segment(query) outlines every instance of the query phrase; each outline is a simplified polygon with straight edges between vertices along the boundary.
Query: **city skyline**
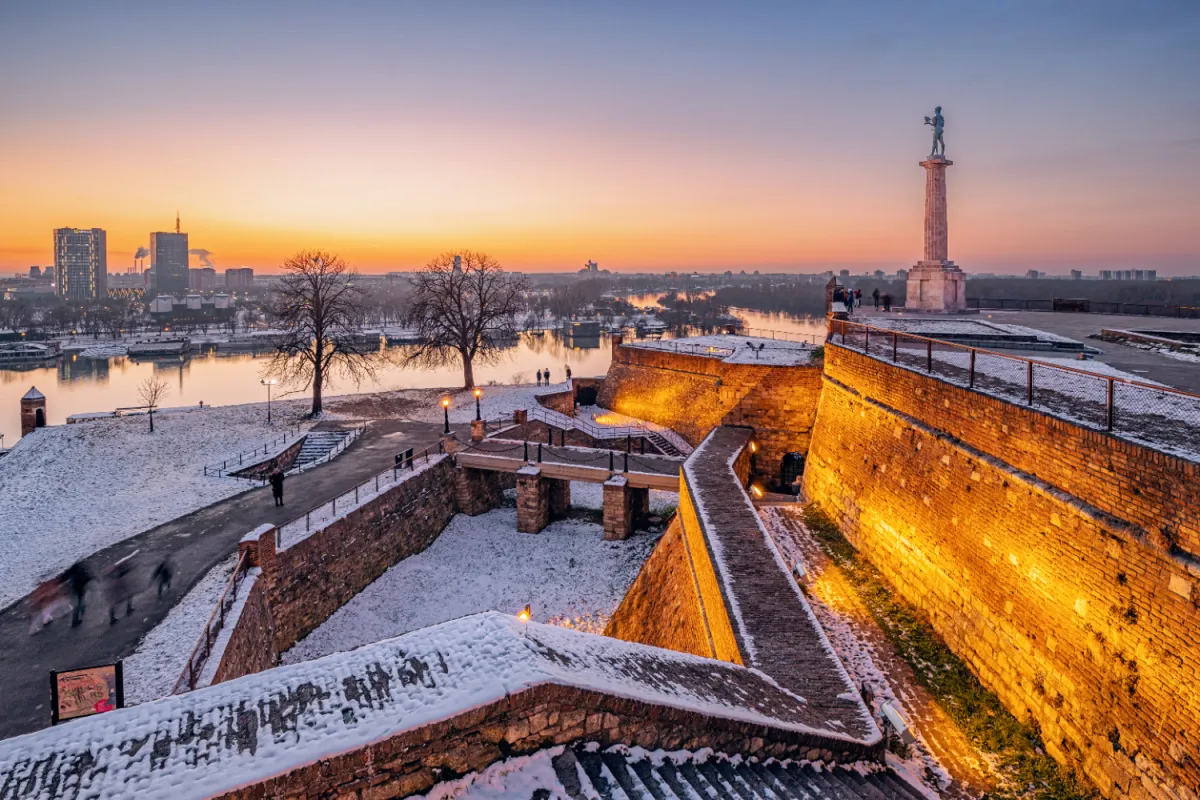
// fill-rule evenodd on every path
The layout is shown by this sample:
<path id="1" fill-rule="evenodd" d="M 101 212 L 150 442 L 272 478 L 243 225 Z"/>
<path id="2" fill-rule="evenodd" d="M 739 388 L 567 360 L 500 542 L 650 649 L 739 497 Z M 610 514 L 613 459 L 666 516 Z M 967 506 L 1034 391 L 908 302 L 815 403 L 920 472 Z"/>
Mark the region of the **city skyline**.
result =
<path id="1" fill-rule="evenodd" d="M 102 9 L 80 4 L 68 29 L 37 6 L 7 9 L 0 30 L 0 100 L 8 110 L 0 142 L 7 191 L 0 197 L 0 271 L 53 263 L 49 231 L 65 225 L 106 229 L 110 270 L 120 273 L 180 209 L 194 244 L 210 251 L 217 270 L 245 265 L 267 274 L 299 247 L 335 249 L 365 273 L 412 269 L 452 247 L 488 250 L 514 271 L 576 271 L 590 258 L 611 271 L 905 269 L 920 258 L 923 179 L 918 163 L 930 146 L 920 117 L 944 106 L 948 155 L 958 163 L 949 180 L 951 257 L 970 273 L 1148 268 L 1164 276 L 1200 273 L 1200 104 L 1195 87 L 1200 10 L 1179 2 L 1131 7 L 1114 3 L 1045 8 L 1010 4 L 877 6 L 868 12 L 822 7 L 613 6 L 566 10 L 533 5 L 323 9 L 302 4 L 280 8 Z M 322 59 L 296 57 L 295 39 L 321 42 Z M 165 23 L 177 31 L 171 50 L 151 33 Z"/>

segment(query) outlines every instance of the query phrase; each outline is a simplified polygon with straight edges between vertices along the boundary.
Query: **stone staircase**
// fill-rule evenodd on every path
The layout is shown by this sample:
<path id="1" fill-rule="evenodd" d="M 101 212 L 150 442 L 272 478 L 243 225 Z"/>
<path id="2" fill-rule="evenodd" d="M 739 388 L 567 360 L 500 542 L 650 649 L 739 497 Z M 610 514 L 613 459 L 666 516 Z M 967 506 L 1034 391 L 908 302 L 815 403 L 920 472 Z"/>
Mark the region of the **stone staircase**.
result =
<path id="1" fill-rule="evenodd" d="M 661 759 L 652 759 L 620 748 L 602 752 L 594 745 L 572 745 L 553 758 L 552 765 L 565 794 L 575 800 L 598 797 L 604 800 L 694 800 L 698 798 L 745 800 L 752 798 L 773 798 L 805 800 L 812 798 L 868 798 L 872 800 L 925 800 L 925 796 L 890 770 L 874 764 L 858 764 L 850 767 L 820 766 L 804 762 L 762 762 L 713 756 L 701 759 L 680 752 Z"/>
<path id="2" fill-rule="evenodd" d="M 689 454 L 684 453 L 673 443 L 668 439 L 659 433 L 652 431 L 647 431 L 645 435 L 646 439 L 655 445 L 663 455 L 678 457 L 684 456 Z"/>
<path id="3" fill-rule="evenodd" d="M 340 428 L 322 428 L 311 430 L 304 439 L 300 451 L 292 465 L 291 470 L 299 470 L 323 458 L 342 444 L 344 440 L 354 434 L 352 430 Z"/>

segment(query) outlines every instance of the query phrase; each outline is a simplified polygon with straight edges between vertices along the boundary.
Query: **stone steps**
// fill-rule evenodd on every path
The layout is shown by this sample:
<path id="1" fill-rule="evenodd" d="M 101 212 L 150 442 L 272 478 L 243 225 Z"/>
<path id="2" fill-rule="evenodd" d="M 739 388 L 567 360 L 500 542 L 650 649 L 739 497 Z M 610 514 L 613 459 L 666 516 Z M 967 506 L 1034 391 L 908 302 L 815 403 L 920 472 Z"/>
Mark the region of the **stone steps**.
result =
<path id="1" fill-rule="evenodd" d="M 305 438 L 299 453 L 292 465 L 292 469 L 300 468 L 319 460 L 323 458 L 340 445 L 348 437 L 352 434 L 351 430 L 339 428 L 324 428 L 310 431 Z"/>

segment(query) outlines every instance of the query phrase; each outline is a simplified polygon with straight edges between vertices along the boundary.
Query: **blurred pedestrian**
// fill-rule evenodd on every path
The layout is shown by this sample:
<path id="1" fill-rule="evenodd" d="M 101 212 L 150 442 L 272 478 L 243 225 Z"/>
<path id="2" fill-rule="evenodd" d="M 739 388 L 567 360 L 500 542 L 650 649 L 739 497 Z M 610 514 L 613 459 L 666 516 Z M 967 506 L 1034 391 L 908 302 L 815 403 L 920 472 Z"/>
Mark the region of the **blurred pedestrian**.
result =
<path id="1" fill-rule="evenodd" d="M 29 596 L 30 618 L 29 635 L 35 635 L 44 627 L 49 625 L 60 611 L 65 609 L 67 601 L 63 593 L 63 585 L 59 577 L 52 577 L 42 582 Z"/>
<path id="2" fill-rule="evenodd" d="M 169 559 L 163 559 L 155 569 L 152 575 L 152 579 L 156 584 L 156 590 L 158 601 L 162 599 L 164 591 L 170 591 L 173 574 L 173 569 Z"/>
<path id="3" fill-rule="evenodd" d="M 846 309 L 848 313 L 852 313 L 854 306 L 854 291 L 847 289 L 844 293 Z"/>
<path id="4" fill-rule="evenodd" d="M 881 294 L 878 288 L 877 288 L 872 292 L 872 296 L 875 310 L 880 308 L 880 302 Z"/>
<path id="5" fill-rule="evenodd" d="M 106 573 L 107 581 L 107 597 L 110 606 L 109 613 L 110 624 L 115 624 L 118 620 L 116 612 L 117 607 L 124 603 L 126 616 L 133 613 L 133 594 L 131 582 L 131 574 L 133 570 L 132 557 L 126 557 L 112 566 Z"/>
<path id="6" fill-rule="evenodd" d="M 892 299 L 890 293 L 885 292 L 882 297 L 883 309 L 886 312 L 890 312 Z"/>
<path id="7" fill-rule="evenodd" d="M 542 377 L 543 377 L 541 369 L 538 369 L 536 375 L 537 381 L 537 385 L 541 387 L 542 381 Z"/>
<path id="8" fill-rule="evenodd" d="M 545 385 L 547 386 L 551 385 L 550 371 L 548 367 L 544 371 Z"/>
<path id="9" fill-rule="evenodd" d="M 571 381 L 572 373 L 569 365 L 565 365 L 565 369 L 566 381 Z"/>
<path id="10" fill-rule="evenodd" d="M 73 603 L 72 626 L 78 626 L 82 621 L 85 611 L 85 599 L 87 588 L 92 579 L 91 573 L 82 562 L 75 562 L 63 575 L 64 583 Z"/>
<path id="11" fill-rule="evenodd" d="M 279 507 L 284 506 L 283 497 L 284 474 L 277 466 L 270 475 L 269 480 L 272 490 L 275 506 Z"/>

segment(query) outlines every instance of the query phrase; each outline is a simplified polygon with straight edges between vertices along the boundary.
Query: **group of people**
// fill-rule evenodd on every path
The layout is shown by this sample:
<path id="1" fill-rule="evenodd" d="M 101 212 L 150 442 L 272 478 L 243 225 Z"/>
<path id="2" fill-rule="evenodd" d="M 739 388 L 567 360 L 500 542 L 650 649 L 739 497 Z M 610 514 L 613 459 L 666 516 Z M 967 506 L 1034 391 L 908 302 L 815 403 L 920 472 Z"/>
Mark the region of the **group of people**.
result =
<path id="1" fill-rule="evenodd" d="M 89 586 L 93 583 L 93 574 L 83 562 L 77 562 L 63 572 L 41 583 L 29 597 L 30 615 L 30 634 L 34 635 L 70 610 L 72 627 L 82 624 L 86 611 L 86 603 Z M 109 622 L 114 625 L 118 620 L 118 610 L 123 606 L 126 617 L 134 612 L 133 601 L 139 590 L 133 579 L 135 563 L 132 554 L 110 566 L 103 574 L 104 585 L 103 592 L 109 606 Z M 157 599 L 161 600 L 166 592 L 170 590 L 174 571 L 169 559 L 162 559 L 151 574 L 151 585 L 155 585 Z"/>
<path id="2" fill-rule="evenodd" d="M 842 302 L 845 306 L 847 313 L 852 313 L 854 308 L 863 304 L 862 290 L 839 286 L 834 289 L 832 300 L 836 302 Z M 892 300 L 890 293 L 882 293 L 876 288 L 871 294 L 873 301 L 873 307 L 877 310 L 881 309 L 890 313 Z"/>
<path id="3" fill-rule="evenodd" d="M 543 370 L 539 369 L 536 374 L 537 381 L 537 385 L 540 386 L 544 384 L 547 386 L 551 385 L 551 373 L 548 367 L 547 369 Z M 565 366 L 565 372 L 566 380 L 570 381 L 572 376 L 572 372 L 569 366 Z"/>

